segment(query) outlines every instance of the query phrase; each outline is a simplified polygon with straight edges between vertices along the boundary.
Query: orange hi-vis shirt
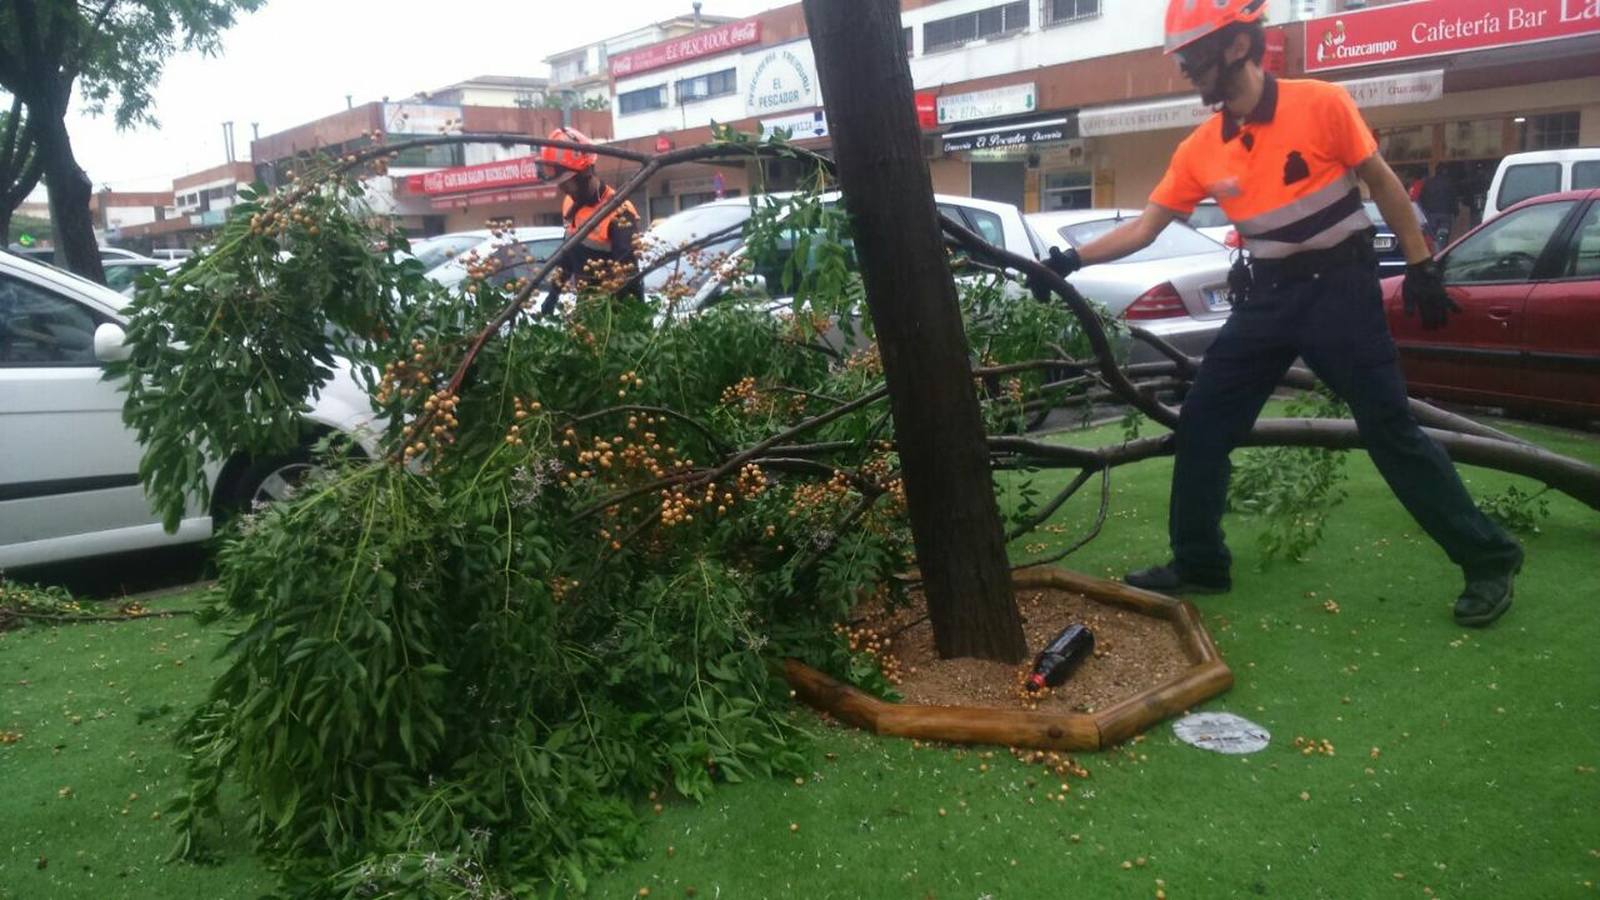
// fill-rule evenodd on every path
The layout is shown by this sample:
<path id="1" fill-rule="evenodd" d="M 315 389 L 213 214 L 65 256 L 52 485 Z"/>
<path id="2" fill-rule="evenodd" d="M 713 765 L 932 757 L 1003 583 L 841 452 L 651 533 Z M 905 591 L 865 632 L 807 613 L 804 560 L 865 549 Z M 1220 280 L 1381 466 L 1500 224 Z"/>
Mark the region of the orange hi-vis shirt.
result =
<path id="1" fill-rule="evenodd" d="M 610 254 L 612 250 L 611 227 L 615 221 L 620 224 L 637 223 L 638 215 L 631 201 L 625 201 L 584 237 L 583 244 L 591 249 Z M 563 198 L 562 214 L 567 234 L 571 235 L 591 217 L 600 207 L 614 196 L 615 190 L 609 186 L 604 186 L 594 204 L 575 208 L 576 202 L 570 195 Z"/>
<path id="2" fill-rule="evenodd" d="M 1376 142 L 1347 91 L 1336 85 L 1314 80 L 1281 80 L 1267 74 L 1261 99 L 1254 110 L 1239 121 L 1225 110 L 1212 116 L 1181 143 L 1149 201 L 1186 218 L 1202 198 L 1213 197 L 1237 229 L 1244 248 L 1257 259 L 1280 259 L 1302 251 L 1329 248 L 1373 226 L 1365 212 L 1353 169 L 1376 152 Z"/>

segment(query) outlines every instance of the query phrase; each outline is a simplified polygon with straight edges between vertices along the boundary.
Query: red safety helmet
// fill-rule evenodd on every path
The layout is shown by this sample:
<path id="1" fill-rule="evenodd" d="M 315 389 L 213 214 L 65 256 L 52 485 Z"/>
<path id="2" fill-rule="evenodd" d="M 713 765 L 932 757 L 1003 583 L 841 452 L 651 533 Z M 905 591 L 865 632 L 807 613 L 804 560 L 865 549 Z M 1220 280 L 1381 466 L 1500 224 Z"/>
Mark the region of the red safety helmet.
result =
<path id="1" fill-rule="evenodd" d="M 1255 22 L 1261 19 L 1267 0 L 1170 0 L 1165 18 L 1165 53 L 1173 54 L 1201 39 L 1230 25 Z"/>
<path id="2" fill-rule="evenodd" d="M 599 158 L 595 153 L 542 145 L 539 150 L 538 173 L 542 180 L 553 183 L 565 181 L 579 172 L 592 169 Z M 574 128 L 565 126 L 552 130 L 547 139 L 582 144 L 593 144 L 586 135 Z"/>

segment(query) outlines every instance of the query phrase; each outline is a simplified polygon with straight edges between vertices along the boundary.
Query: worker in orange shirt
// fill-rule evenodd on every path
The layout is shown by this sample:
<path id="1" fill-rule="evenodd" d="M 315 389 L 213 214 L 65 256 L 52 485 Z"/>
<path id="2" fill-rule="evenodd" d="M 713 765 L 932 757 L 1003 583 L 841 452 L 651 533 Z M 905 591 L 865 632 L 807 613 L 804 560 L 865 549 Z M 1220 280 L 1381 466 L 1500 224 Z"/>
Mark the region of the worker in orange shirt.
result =
<path id="1" fill-rule="evenodd" d="M 1454 619 L 1463 626 L 1486 626 L 1507 611 L 1522 548 L 1477 509 L 1444 451 L 1420 429 L 1409 410 L 1396 348 L 1387 327 L 1371 239 L 1373 225 L 1363 210 L 1358 178 L 1395 232 L 1408 262 L 1402 289 L 1406 315 L 1420 315 L 1424 328 L 1444 328 L 1454 307 L 1427 248 L 1405 189 L 1381 156 L 1350 95 L 1340 86 L 1312 80 L 1278 80 L 1263 71 L 1263 0 L 1170 0 L 1166 18 L 1166 50 L 1216 113 L 1182 142 L 1140 216 L 1054 261 L 1060 273 L 1128 255 L 1150 244 L 1172 220 L 1187 217 L 1204 197 L 1214 198 L 1234 223 L 1247 256 L 1230 275 L 1234 309 L 1206 356 L 1181 409 L 1169 511 L 1170 562 L 1126 575 L 1129 585 L 1170 593 L 1220 592 L 1231 588 L 1230 559 L 1221 525 L 1230 471 L 1228 455 L 1250 430 L 1264 404 L 1293 360 L 1303 357 L 1324 383 L 1349 404 L 1368 452 L 1390 487 L 1418 523 L 1464 572 L 1465 586 L 1455 602 Z"/>
<path id="2" fill-rule="evenodd" d="M 539 175 L 545 182 L 557 184 L 562 194 L 562 220 L 569 237 L 597 213 L 600 207 L 615 195 L 614 189 L 602 182 L 595 171 L 598 154 L 573 149 L 542 146 L 539 153 Z M 631 202 L 625 201 L 592 230 L 557 263 L 567 279 L 554 282 L 541 310 L 546 316 L 555 309 L 566 283 L 593 274 L 591 263 L 600 262 L 637 266 L 635 243 L 639 217 Z M 560 127 L 551 132 L 548 139 L 590 145 L 591 140 L 576 128 Z M 634 297 L 643 296 L 635 279 L 629 290 Z"/>

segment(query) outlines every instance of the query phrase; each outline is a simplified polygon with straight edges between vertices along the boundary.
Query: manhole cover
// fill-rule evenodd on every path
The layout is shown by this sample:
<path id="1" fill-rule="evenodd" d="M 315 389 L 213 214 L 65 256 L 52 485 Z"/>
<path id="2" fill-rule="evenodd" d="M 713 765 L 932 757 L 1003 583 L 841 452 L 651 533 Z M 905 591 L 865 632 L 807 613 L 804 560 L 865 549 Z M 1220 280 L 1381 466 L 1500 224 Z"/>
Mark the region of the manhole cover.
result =
<path id="1" fill-rule="evenodd" d="M 1270 733 L 1262 727 L 1241 717 L 1228 713 L 1198 713 L 1174 722 L 1173 729 L 1179 739 L 1195 747 L 1225 754 L 1247 754 L 1256 752 L 1266 747 L 1270 740 Z"/>

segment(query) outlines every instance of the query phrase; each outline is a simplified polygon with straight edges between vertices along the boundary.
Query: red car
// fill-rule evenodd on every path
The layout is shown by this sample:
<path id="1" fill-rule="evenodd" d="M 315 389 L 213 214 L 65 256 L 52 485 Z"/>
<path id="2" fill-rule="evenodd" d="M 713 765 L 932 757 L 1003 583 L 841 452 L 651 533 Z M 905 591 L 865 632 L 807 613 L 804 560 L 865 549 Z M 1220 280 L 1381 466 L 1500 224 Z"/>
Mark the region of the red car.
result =
<path id="1" fill-rule="evenodd" d="M 1386 312 L 1412 395 L 1583 419 L 1600 418 L 1600 189 L 1546 195 L 1524 201 L 1464 235 L 1438 255 L 1449 294 L 1461 308 L 1441 330 L 1423 331 L 1418 317 L 1403 315 L 1399 276 L 1383 280 Z"/>

